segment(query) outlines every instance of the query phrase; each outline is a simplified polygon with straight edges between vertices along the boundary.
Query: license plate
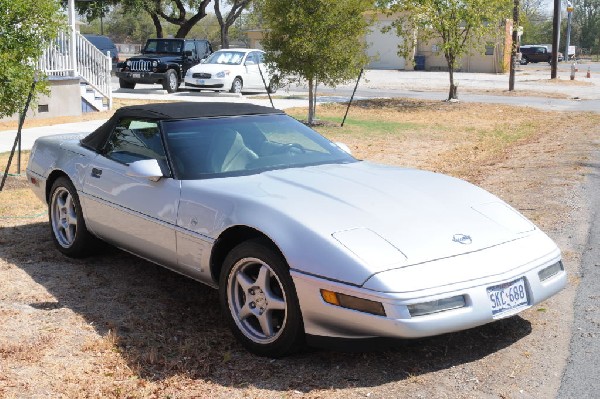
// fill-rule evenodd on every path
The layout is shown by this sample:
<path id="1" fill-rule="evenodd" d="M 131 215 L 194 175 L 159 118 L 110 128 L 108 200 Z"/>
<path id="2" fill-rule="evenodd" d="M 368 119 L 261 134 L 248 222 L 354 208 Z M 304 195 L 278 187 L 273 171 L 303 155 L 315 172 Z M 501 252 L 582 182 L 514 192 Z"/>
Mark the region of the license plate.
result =
<path id="1" fill-rule="evenodd" d="M 493 316 L 494 316 L 519 308 L 528 304 L 528 298 L 524 278 L 519 278 L 519 279 L 506 283 L 490 287 L 487 288 L 487 293 L 491 302 L 492 312 Z"/>
<path id="2" fill-rule="evenodd" d="M 205 80 L 203 79 L 198 79 L 197 82 L 198 85 L 203 85 L 205 84 Z"/>
<path id="3" fill-rule="evenodd" d="M 139 73 L 133 73 L 132 76 L 134 78 L 140 78 L 141 76 L 141 74 Z"/>

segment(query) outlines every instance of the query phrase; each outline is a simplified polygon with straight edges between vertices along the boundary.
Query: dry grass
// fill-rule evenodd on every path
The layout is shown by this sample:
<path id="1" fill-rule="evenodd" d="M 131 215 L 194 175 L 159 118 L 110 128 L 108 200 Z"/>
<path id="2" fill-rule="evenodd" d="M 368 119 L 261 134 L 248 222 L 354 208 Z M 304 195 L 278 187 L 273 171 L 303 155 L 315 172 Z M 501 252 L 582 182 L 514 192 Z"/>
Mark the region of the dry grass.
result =
<path id="1" fill-rule="evenodd" d="M 468 331 L 420 341 L 392 345 L 379 352 L 347 353 L 319 349 L 276 361 L 251 356 L 235 341 L 219 313 L 217 293 L 202 285 L 109 247 L 96 257 L 80 260 L 66 259 L 53 249 L 45 219 L 7 219 L 43 211 L 45 207 L 15 180 L 8 190 L 0 193 L 0 327 L 0 397 L 129 398 L 366 398 L 422 397 L 459 398 L 484 397 L 553 397 L 569 341 L 569 320 L 575 280 L 570 281 L 571 290 L 517 317 Z M 331 139 L 347 143 L 360 158 L 399 165 L 419 167 L 467 178 L 498 194 L 536 220 L 564 249 L 568 267 L 575 267 L 582 247 L 573 241 L 579 237 L 573 226 L 585 226 L 576 221 L 580 211 L 576 195 L 590 154 L 600 132 L 600 118 L 596 115 L 570 114 L 570 126 L 564 127 L 562 114 L 492 105 L 391 100 L 361 102 L 351 111 L 346 127 L 326 126 L 318 128 Z M 342 120 L 342 105 L 319 106 L 318 116 L 330 122 Z M 302 119 L 307 110 L 299 109 L 290 111 Z"/>
<path id="2" fill-rule="evenodd" d="M 337 126 L 326 126 L 316 128 L 331 139 L 347 143 L 358 158 L 391 164 L 428 169 L 456 176 L 477 183 L 481 181 L 481 173 L 485 168 L 506 158 L 513 146 L 524 144 L 555 131 L 564 119 L 563 114 L 539 111 L 529 108 L 516 108 L 511 106 L 437 102 L 400 99 L 358 101 L 350 112 L 344 128 L 338 127 L 345 110 L 344 105 L 335 104 L 318 107 L 318 118 L 330 122 L 337 122 Z M 596 115 L 573 115 L 570 124 L 581 129 L 592 127 L 600 118 Z M 292 109 L 287 112 L 299 118 L 305 117 L 305 111 L 298 109 Z"/>

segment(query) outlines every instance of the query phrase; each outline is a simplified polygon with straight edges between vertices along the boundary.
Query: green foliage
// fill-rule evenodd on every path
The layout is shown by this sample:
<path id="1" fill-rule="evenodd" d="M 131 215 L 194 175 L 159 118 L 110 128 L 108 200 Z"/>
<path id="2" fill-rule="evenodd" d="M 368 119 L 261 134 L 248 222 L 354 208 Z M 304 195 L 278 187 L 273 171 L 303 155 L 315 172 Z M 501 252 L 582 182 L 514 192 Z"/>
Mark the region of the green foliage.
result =
<path id="1" fill-rule="evenodd" d="M 579 46 L 596 54 L 600 53 L 600 25 L 600 0 L 581 0 L 574 3 L 573 20 L 573 35 L 571 44 Z"/>
<path id="2" fill-rule="evenodd" d="M 9 116 L 22 111 L 29 93 L 31 86 L 35 79 L 39 80 L 34 95 L 44 91 L 46 87 L 43 78 L 36 69 L 35 64 L 50 41 L 56 38 L 57 33 L 63 22 L 58 1 L 52 0 L 0 0 L 0 73 L 0 117 Z"/>
<path id="3" fill-rule="evenodd" d="M 119 0 L 108 0 L 86 1 L 78 1 L 76 0 L 74 4 L 78 14 L 85 16 L 87 21 L 92 21 L 101 18 L 105 17 L 110 11 L 111 7 L 119 3 Z M 62 0 L 62 4 L 65 9 L 68 5 L 68 0 Z"/>
<path id="4" fill-rule="evenodd" d="M 370 7 L 372 2 L 368 0 L 265 0 L 261 10 L 266 32 L 265 39 L 261 42 L 267 53 L 266 61 L 275 63 L 279 71 L 288 76 L 297 76 L 309 82 L 309 124 L 314 116 L 314 96 L 313 89 L 316 82 L 334 86 L 356 78 L 360 70 L 367 62 L 364 37 L 368 28 L 368 22 L 364 14 Z"/>
<path id="5" fill-rule="evenodd" d="M 521 38 L 521 44 L 535 44 L 552 43 L 552 34 L 553 28 L 551 19 L 532 18 L 526 15 L 521 15 L 520 24 L 523 28 L 523 34 Z"/>
<path id="6" fill-rule="evenodd" d="M 403 39 L 399 49 L 399 55 L 409 58 L 413 53 L 416 43 L 416 38 L 425 42 L 434 41 L 439 44 L 440 51 L 446 59 L 450 75 L 450 93 L 449 98 L 455 98 L 455 89 L 453 81 L 453 72 L 462 56 L 468 54 L 475 45 L 479 43 L 483 49 L 483 44 L 503 30 L 500 26 L 503 19 L 510 18 L 512 1 L 508 0 L 379 0 L 378 4 L 381 10 L 389 15 L 398 15 L 392 25 L 398 35 Z"/>
<path id="7" fill-rule="evenodd" d="M 330 86 L 355 78 L 360 70 L 367 62 L 365 54 L 365 43 L 363 38 L 367 31 L 368 24 L 363 14 L 371 3 L 365 0 L 266 0 L 263 10 L 266 32 L 262 45 L 269 53 L 267 59 L 276 63 L 279 70 L 290 75 L 298 75 L 306 79 L 315 79 Z"/>

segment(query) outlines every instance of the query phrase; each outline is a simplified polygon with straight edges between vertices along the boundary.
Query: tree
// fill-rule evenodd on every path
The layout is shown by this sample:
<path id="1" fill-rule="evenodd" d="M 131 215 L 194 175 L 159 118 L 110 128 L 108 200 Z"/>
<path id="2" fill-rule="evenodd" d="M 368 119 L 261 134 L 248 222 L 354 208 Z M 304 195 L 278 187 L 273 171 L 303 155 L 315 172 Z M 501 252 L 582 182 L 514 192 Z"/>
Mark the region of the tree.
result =
<path id="1" fill-rule="evenodd" d="M 107 14 L 109 7 L 118 4 L 122 4 L 124 13 L 138 13 L 143 11 L 149 14 L 152 21 L 158 38 L 164 37 L 165 33 L 163 26 L 164 21 L 179 26 L 174 36 L 177 38 L 185 38 L 192 28 L 202 19 L 206 16 L 206 8 L 211 0 L 101 0 L 93 1 L 89 0 L 84 2 L 76 2 L 76 6 L 79 14 L 86 15 L 88 22 Z"/>
<path id="2" fill-rule="evenodd" d="M 214 11 L 220 26 L 221 48 L 229 48 L 229 29 L 240 16 L 243 11 L 247 8 L 251 1 L 252 0 L 231 0 L 227 1 L 230 8 L 224 19 L 221 10 L 221 0 L 214 0 Z"/>
<path id="3" fill-rule="evenodd" d="M 61 26 L 64 22 L 60 10 L 60 4 L 54 0 L 38 0 L 34 2 L 30 0 L 0 0 L 0 118 L 22 112 L 25 105 L 33 83 L 39 81 L 34 87 L 33 98 L 46 91 L 47 85 L 44 78 L 36 68 L 36 62 L 40 57 L 48 44 L 55 39 Z"/>
<path id="4" fill-rule="evenodd" d="M 334 86 L 357 77 L 359 72 L 368 60 L 365 51 L 366 44 L 363 39 L 367 32 L 368 22 L 364 14 L 373 2 L 368 0 L 266 0 L 262 10 L 266 32 L 262 45 L 267 51 L 266 62 L 277 64 L 277 69 L 284 75 L 296 76 L 307 81 L 309 90 L 308 124 L 314 123 L 316 91 L 317 82 Z"/>
<path id="5" fill-rule="evenodd" d="M 597 49 L 599 44 L 595 41 L 600 38 L 600 0 L 579 0 L 574 5 L 573 17 L 574 31 L 574 36 L 573 44 L 577 43 L 580 47 L 588 49 Z"/>
<path id="6" fill-rule="evenodd" d="M 379 7 L 389 15 L 399 15 L 392 25 L 398 36 L 403 39 L 399 49 L 399 54 L 407 58 L 413 53 L 417 38 L 425 42 L 434 41 L 439 42 L 439 52 L 443 53 L 448 67 L 450 84 L 448 100 L 457 99 L 457 87 L 454 82 L 454 71 L 458 65 L 460 58 L 470 52 L 470 47 L 487 42 L 500 31 L 504 34 L 504 30 L 499 28 L 500 21 L 511 15 L 511 9 L 512 1 L 508 0 L 379 0 Z"/>

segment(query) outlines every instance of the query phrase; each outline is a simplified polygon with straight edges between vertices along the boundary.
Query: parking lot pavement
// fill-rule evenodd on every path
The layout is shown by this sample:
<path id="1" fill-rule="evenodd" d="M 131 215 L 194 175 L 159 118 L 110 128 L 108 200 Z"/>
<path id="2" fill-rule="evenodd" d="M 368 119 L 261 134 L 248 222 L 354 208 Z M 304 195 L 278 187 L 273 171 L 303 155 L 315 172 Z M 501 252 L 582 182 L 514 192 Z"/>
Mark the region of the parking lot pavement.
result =
<path id="1" fill-rule="evenodd" d="M 508 95 L 508 74 L 475 73 L 455 72 L 454 77 L 458 87 L 460 101 L 495 103 L 530 106 L 545 110 L 568 111 L 585 111 L 600 112 L 600 62 L 582 62 L 577 63 L 578 70 L 574 81 L 570 80 L 571 63 L 561 63 L 558 68 L 558 80 L 550 80 L 550 65 L 544 63 L 523 65 L 518 67 L 516 74 L 515 92 Z M 442 100 L 446 98 L 449 84 L 448 72 L 383 70 L 366 70 L 358 86 L 355 98 L 396 97 L 404 97 L 431 100 Z M 133 90 L 126 90 L 118 88 L 118 80 L 113 78 L 114 96 L 118 98 L 143 98 L 157 100 L 174 100 L 219 102 L 223 101 L 248 102 L 270 106 L 266 93 L 260 93 L 260 98 L 223 93 L 189 91 L 183 85 L 178 93 L 168 94 L 158 85 L 139 85 Z M 295 106 L 307 106 L 307 85 L 291 84 L 279 90 L 274 96 L 273 102 L 276 108 L 283 109 Z M 335 87 L 318 86 L 318 101 L 327 102 L 348 101 L 354 88 L 355 81 Z M 586 78 L 588 66 L 591 70 L 591 78 Z"/>

